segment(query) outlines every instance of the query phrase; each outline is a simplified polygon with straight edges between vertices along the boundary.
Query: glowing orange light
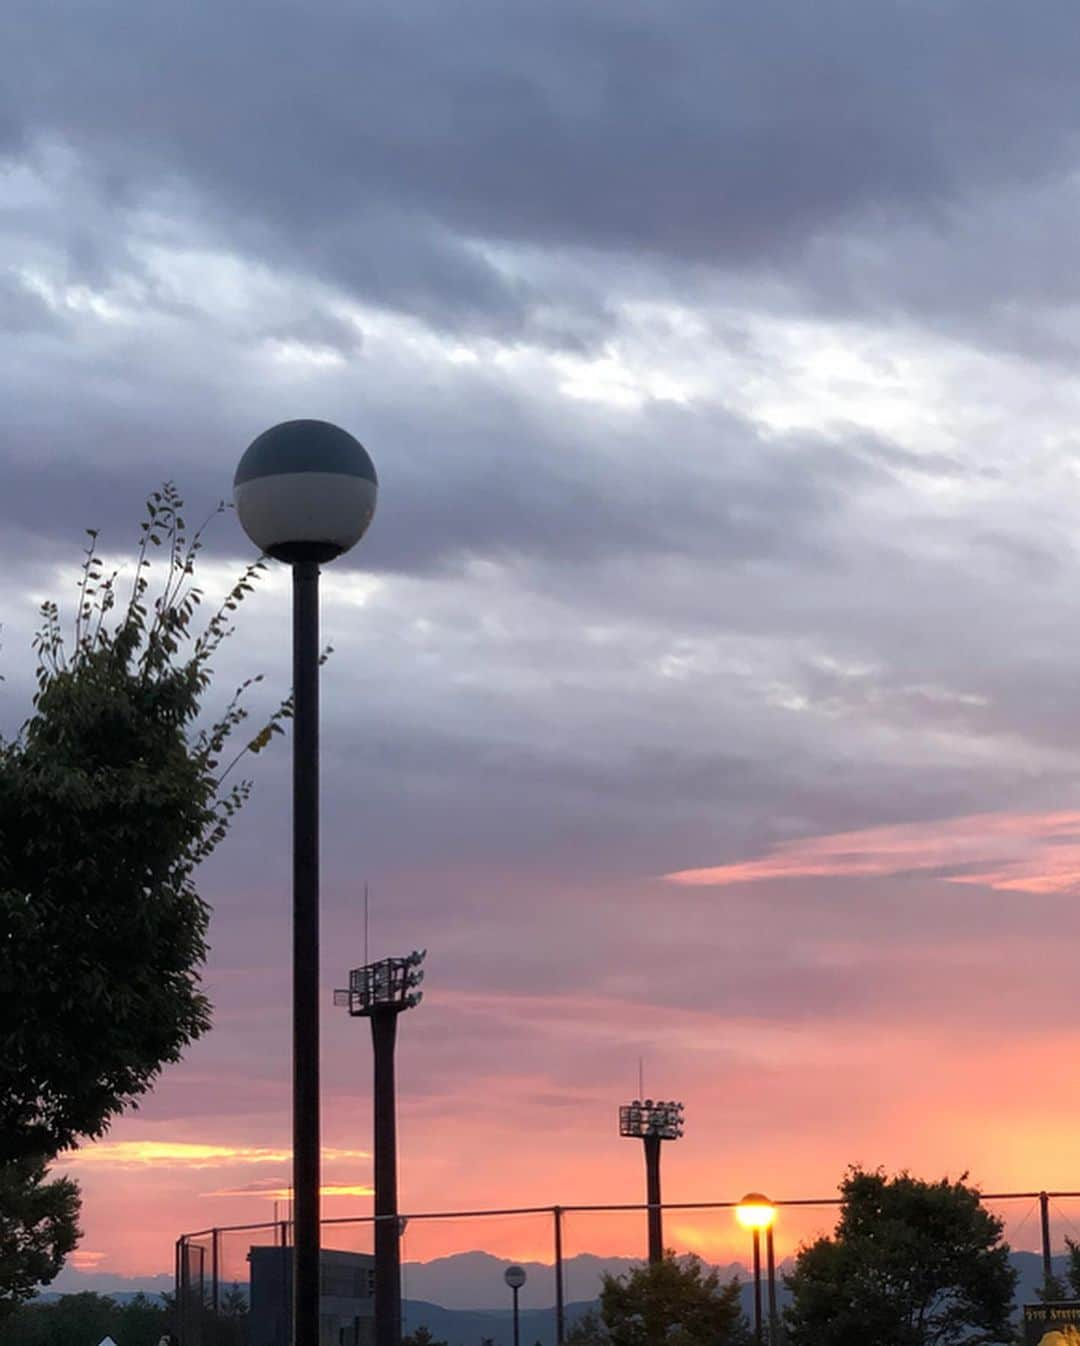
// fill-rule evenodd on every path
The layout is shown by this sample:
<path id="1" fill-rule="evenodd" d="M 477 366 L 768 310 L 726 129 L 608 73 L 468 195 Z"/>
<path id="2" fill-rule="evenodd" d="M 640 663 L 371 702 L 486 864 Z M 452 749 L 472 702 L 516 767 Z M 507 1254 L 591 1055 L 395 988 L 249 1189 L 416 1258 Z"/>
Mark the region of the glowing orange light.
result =
<path id="1" fill-rule="evenodd" d="M 735 1210 L 736 1219 L 744 1229 L 758 1230 L 770 1228 L 776 1219 L 776 1209 L 767 1197 L 759 1193 L 746 1194 Z"/>

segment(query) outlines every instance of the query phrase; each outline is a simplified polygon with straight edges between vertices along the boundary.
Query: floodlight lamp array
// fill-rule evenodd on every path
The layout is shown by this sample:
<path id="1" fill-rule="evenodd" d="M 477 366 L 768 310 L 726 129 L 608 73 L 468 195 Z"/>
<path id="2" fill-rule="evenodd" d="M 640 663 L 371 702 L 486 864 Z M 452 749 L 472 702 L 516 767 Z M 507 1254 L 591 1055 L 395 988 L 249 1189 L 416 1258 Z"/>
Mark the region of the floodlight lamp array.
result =
<path id="1" fill-rule="evenodd" d="M 663 1140 L 676 1140 L 684 1134 L 684 1106 L 680 1101 L 635 1100 L 629 1105 L 621 1106 L 619 1110 L 620 1135 L 624 1137 L 641 1138 L 656 1136 Z"/>
<path id="2" fill-rule="evenodd" d="M 426 955 L 426 950 L 418 950 L 403 958 L 388 958 L 350 971 L 348 990 L 336 990 L 334 994 L 335 1005 L 346 1006 L 351 1016 L 366 1017 L 378 1012 L 399 1012 L 422 1003 L 423 993 L 417 989 L 423 980 L 424 974 L 420 967 Z"/>

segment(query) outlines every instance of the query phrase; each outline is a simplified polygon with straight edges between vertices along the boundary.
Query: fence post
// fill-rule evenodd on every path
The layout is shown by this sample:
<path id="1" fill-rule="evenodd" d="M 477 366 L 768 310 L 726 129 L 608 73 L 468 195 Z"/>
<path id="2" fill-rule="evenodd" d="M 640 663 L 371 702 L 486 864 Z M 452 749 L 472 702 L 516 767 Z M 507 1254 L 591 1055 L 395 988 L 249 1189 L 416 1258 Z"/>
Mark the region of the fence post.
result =
<path id="1" fill-rule="evenodd" d="M 1039 1195 L 1041 1222 L 1043 1277 L 1044 1294 L 1049 1291 L 1052 1274 L 1051 1242 L 1049 1212 L 1049 1194 L 1043 1190 Z"/>
<path id="2" fill-rule="evenodd" d="M 563 1346 L 565 1335 L 565 1309 L 562 1236 L 562 1218 L 563 1212 L 561 1206 L 554 1206 L 553 1210 L 556 1306 L 556 1346 Z"/>
<path id="3" fill-rule="evenodd" d="M 185 1294 L 183 1270 L 186 1258 L 185 1239 L 183 1235 L 176 1241 L 174 1253 L 174 1322 L 173 1327 L 182 1344 L 186 1334 L 184 1320 L 184 1304 Z"/>

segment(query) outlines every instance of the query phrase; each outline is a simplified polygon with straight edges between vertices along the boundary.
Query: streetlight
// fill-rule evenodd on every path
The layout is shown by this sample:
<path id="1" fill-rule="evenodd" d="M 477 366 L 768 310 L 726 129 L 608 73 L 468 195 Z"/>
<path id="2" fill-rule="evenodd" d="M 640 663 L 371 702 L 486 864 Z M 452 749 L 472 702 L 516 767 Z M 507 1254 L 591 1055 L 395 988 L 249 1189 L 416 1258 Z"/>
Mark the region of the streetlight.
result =
<path id="1" fill-rule="evenodd" d="M 620 1136 L 643 1139 L 647 1182 L 648 1228 L 648 1260 L 652 1266 L 663 1261 L 662 1212 L 660 1178 L 660 1147 L 662 1141 L 674 1141 L 683 1135 L 683 1103 L 647 1100 L 637 1100 L 619 1108 Z"/>
<path id="2" fill-rule="evenodd" d="M 241 458 L 234 478 L 234 499 L 241 526 L 260 551 L 293 567 L 293 683 L 294 711 L 293 798 L 293 1186 L 295 1194 L 293 1280 L 293 1346 L 319 1346 L 320 1232 L 319 1006 L 319 830 L 318 697 L 319 637 L 318 586 L 320 565 L 338 557 L 360 540 L 374 516 L 378 478 L 368 452 L 346 431 L 319 420 L 294 420 L 277 425 L 256 438 Z"/>
<path id="3" fill-rule="evenodd" d="M 507 1285 L 511 1288 L 513 1297 L 513 1346 L 520 1346 L 519 1319 L 519 1291 L 526 1281 L 527 1277 L 524 1268 L 517 1264 L 507 1267 L 504 1273 L 504 1279 Z"/>
<path id="4" fill-rule="evenodd" d="M 766 1231 L 768 1300 L 769 1304 L 769 1336 L 770 1346 L 776 1346 L 778 1333 L 775 1276 L 775 1263 L 773 1229 L 776 1217 L 776 1208 L 767 1197 L 759 1193 L 748 1193 L 736 1208 L 736 1219 L 743 1228 L 752 1231 L 753 1248 L 754 1300 L 754 1335 L 757 1342 L 762 1342 L 761 1248 L 760 1243 L 761 1229 Z"/>
<path id="5" fill-rule="evenodd" d="M 398 1014 L 420 1003 L 423 993 L 417 989 L 425 976 L 420 968 L 427 951 L 416 951 L 403 958 L 388 958 L 350 971 L 348 990 L 334 991 L 335 1004 L 346 1006 L 351 1017 L 368 1017 L 371 1023 L 374 1060 L 374 1137 L 375 1215 L 374 1238 L 375 1272 L 374 1329 L 375 1346 L 401 1346 L 401 1291 L 400 1238 L 405 1224 L 398 1216 L 397 1189 L 395 1052 Z"/>

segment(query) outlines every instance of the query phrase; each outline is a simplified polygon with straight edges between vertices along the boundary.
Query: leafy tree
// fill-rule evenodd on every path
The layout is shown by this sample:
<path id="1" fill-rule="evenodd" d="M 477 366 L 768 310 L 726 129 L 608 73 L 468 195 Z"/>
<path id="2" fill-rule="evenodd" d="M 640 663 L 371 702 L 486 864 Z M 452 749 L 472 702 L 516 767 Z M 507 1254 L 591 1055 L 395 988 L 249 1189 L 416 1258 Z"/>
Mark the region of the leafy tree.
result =
<path id="1" fill-rule="evenodd" d="M 636 1265 L 623 1275 L 604 1274 L 599 1312 L 589 1311 L 566 1333 L 570 1346 L 673 1346 L 737 1346 L 749 1340 L 739 1301 L 740 1287 L 736 1279 L 722 1285 L 716 1268 L 708 1269 L 694 1254 L 679 1258 L 669 1250 L 661 1263 Z"/>
<path id="2" fill-rule="evenodd" d="M 793 1299 L 784 1315 L 792 1346 L 949 1346 L 952 1342 L 980 1346 L 1013 1341 L 1010 1319 L 1015 1278 L 1002 1237 L 1002 1223 L 981 1205 L 979 1193 L 964 1181 L 927 1183 L 903 1173 L 889 1180 L 882 1171 L 870 1172 L 852 1168 L 841 1185 L 842 1207 L 835 1234 L 802 1248 L 786 1281 Z"/>
<path id="3" fill-rule="evenodd" d="M 448 1346 L 448 1342 L 436 1340 L 427 1325 L 419 1325 L 412 1333 L 402 1335 L 402 1346 Z"/>
<path id="4" fill-rule="evenodd" d="M 1069 1291 L 1061 1277 L 1052 1272 L 1035 1291 L 1037 1298 L 1043 1302 L 1058 1302 L 1069 1298 Z"/>
<path id="5" fill-rule="evenodd" d="M 597 1309 L 589 1309 L 574 1321 L 568 1328 L 565 1334 L 566 1346 L 601 1346 L 608 1341 L 605 1325 Z"/>
<path id="6" fill-rule="evenodd" d="M 246 1346 L 249 1305 L 247 1295 L 235 1281 L 229 1288 L 225 1289 L 221 1295 L 218 1310 L 218 1321 L 216 1327 L 215 1346 Z"/>
<path id="7" fill-rule="evenodd" d="M 84 1138 L 101 1135 L 110 1120 L 148 1089 L 160 1070 L 209 1027 L 209 1005 L 198 987 L 209 912 L 194 887 L 193 872 L 220 842 L 249 789 L 244 781 L 222 792 L 219 763 L 228 737 L 246 715 L 236 696 L 216 724 L 195 729 L 211 676 L 211 660 L 230 630 L 231 615 L 253 584 L 262 562 L 250 566 L 205 629 L 195 635 L 192 624 L 202 595 L 193 578 L 202 530 L 189 541 L 175 491 L 168 487 L 150 499 L 130 597 L 114 621 L 119 575 L 105 573 L 91 533 L 69 648 L 55 603 L 44 603 L 34 710 L 16 739 L 0 746 L 0 1161 L 24 1154 L 52 1155 Z M 155 600 L 149 592 L 150 548 L 165 548 L 165 578 Z M 277 720 L 250 746 L 263 746 Z"/>
<path id="8" fill-rule="evenodd" d="M 117 1337 L 117 1304 L 111 1298 L 90 1292 L 62 1296 L 53 1302 L 24 1304 L 0 1329 L 0 1346 L 83 1346 L 87 1343 L 97 1344 L 107 1336 Z"/>
<path id="9" fill-rule="evenodd" d="M 222 784 L 232 764 L 220 765 L 231 736 L 246 717 L 241 686 L 215 722 L 201 719 L 214 656 L 230 633 L 233 614 L 264 567 L 261 561 L 247 567 L 219 610 L 197 631 L 195 621 L 202 595 L 193 578 L 203 530 L 188 537 L 177 492 L 169 486 L 151 496 L 129 592 L 120 600 L 121 576 L 105 570 L 90 531 L 72 629 L 65 635 L 56 603 L 44 603 L 37 641 L 37 687 L 30 716 L 14 740 L 0 742 L 0 1218 L 17 1219 L 20 1206 L 40 1187 L 45 1163 L 65 1149 L 103 1133 L 112 1118 L 137 1103 L 159 1073 L 210 1026 L 210 1007 L 199 986 L 209 912 L 194 886 L 194 870 L 218 845 L 248 793 L 248 783 Z M 0 1299 L 24 1293 L 28 1274 L 46 1283 L 61 1263 L 26 1260 L 20 1252 L 0 1262 Z M 292 710 L 287 701 L 235 758 L 264 747 Z M 60 1257 L 73 1246 L 75 1205 L 69 1203 L 68 1232 L 54 1244 Z M 163 578 L 154 595 L 150 589 L 151 555 L 164 559 Z"/>
<path id="10" fill-rule="evenodd" d="M 157 1346 L 163 1335 L 170 1329 L 171 1315 L 164 1302 L 139 1292 L 125 1303 L 117 1308 L 115 1326 L 110 1333 L 121 1346 Z"/>
<path id="11" fill-rule="evenodd" d="M 164 1303 L 140 1293 L 122 1305 L 109 1296 L 85 1292 L 61 1296 L 50 1302 L 36 1301 L 22 1305 L 0 1328 L 0 1346 L 93 1346 L 109 1335 L 122 1346 L 157 1346 L 169 1329 L 170 1315 Z"/>
<path id="12" fill-rule="evenodd" d="M 43 1161 L 24 1158 L 0 1165 L 0 1322 L 12 1313 L 17 1304 L 31 1295 L 36 1285 L 50 1282 L 59 1271 L 66 1256 L 74 1249 L 81 1232 L 77 1226 L 80 1204 L 77 1185 L 67 1177 L 46 1182 L 46 1166 Z"/>
<path id="13" fill-rule="evenodd" d="M 1063 1300 L 1070 1297 L 1070 1290 L 1073 1297 L 1080 1298 L 1080 1244 L 1066 1235 L 1067 1255 L 1067 1262 L 1064 1274 L 1069 1286 L 1060 1283 L 1060 1278 L 1052 1278 L 1059 1281 L 1062 1293 L 1058 1297 Z"/>
<path id="14" fill-rule="evenodd" d="M 236 1281 L 229 1288 L 224 1291 L 221 1297 L 219 1308 L 219 1312 L 222 1317 L 233 1319 L 246 1316 L 249 1311 L 248 1297 Z"/>

